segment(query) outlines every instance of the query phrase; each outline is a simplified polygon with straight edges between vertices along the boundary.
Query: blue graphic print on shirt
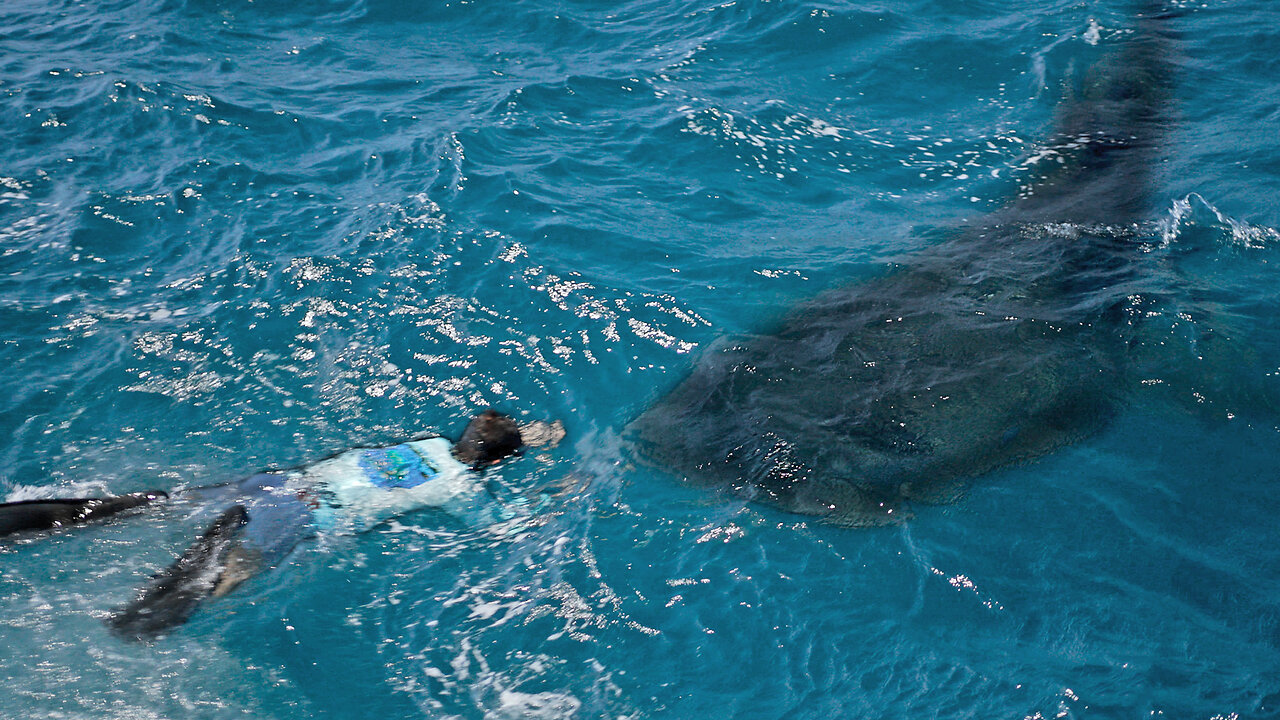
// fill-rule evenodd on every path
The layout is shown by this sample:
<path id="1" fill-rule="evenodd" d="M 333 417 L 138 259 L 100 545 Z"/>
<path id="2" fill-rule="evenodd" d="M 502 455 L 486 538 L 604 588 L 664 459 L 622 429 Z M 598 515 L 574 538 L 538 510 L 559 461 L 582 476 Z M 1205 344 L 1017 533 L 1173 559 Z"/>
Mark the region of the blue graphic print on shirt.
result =
<path id="1" fill-rule="evenodd" d="M 413 488 L 439 476 L 439 470 L 407 444 L 403 444 L 385 448 L 371 449 L 362 451 L 359 460 L 360 466 L 371 483 L 378 487 L 399 488 Z"/>

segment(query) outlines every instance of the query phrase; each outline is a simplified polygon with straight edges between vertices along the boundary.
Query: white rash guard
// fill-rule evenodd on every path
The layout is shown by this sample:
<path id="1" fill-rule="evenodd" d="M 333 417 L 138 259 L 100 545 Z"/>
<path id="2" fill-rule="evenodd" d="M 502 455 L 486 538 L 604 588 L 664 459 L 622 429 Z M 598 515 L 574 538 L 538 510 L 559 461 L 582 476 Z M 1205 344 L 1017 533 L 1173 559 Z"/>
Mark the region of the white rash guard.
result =
<path id="1" fill-rule="evenodd" d="M 313 509 L 317 527 L 322 530 L 361 531 L 404 513 L 427 507 L 441 508 L 472 526 L 479 526 L 501 520 L 495 502 L 476 473 L 452 456 L 452 444 L 445 438 L 436 437 L 383 448 L 354 449 L 290 473 L 289 484 L 318 506 Z"/>

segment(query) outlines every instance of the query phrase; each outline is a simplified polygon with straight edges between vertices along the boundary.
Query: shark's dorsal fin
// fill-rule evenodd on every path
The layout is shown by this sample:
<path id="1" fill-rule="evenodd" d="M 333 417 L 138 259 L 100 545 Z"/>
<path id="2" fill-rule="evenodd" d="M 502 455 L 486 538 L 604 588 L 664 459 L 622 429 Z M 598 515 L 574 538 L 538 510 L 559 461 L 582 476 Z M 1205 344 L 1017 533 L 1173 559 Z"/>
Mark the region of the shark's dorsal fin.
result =
<path id="1" fill-rule="evenodd" d="M 1053 132 L 1030 154 L 1034 166 L 1006 212 L 1015 220 L 1027 222 L 1081 223 L 1093 225 L 1125 225 L 1152 212 L 1150 196 L 1142 190 L 1151 187 L 1153 169 L 1158 162 L 1168 128 L 1167 109 L 1172 91 L 1171 39 L 1167 21 L 1171 16 L 1160 3 L 1146 2 L 1135 16 L 1133 33 L 1112 41 L 1120 45 L 1118 52 L 1106 54 L 1086 72 L 1077 87 L 1065 82 Z"/>

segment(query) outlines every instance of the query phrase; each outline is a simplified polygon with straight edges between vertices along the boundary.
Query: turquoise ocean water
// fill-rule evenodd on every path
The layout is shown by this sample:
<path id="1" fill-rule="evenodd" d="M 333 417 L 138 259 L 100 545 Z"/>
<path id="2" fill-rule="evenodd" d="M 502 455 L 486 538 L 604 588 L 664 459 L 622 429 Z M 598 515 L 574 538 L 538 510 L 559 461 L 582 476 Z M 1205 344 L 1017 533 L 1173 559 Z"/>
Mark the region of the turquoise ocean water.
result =
<path id="1" fill-rule="evenodd" d="M 0 716 L 7 718 L 606 718 L 1262 718 L 1280 713 L 1280 420 L 1204 417 L 1159 403 L 1130 402 L 1096 435 L 1044 459 L 981 477 L 956 504 L 916 507 L 909 523 L 865 530 L 833 527 L 700 488 L 637 460 L 622 431 L 720 336 L 759 328 L 818 291 L 872 275 L 940 239 L 938 231 L 1001 207 L 1049 134 L 1065 85 L 1132 35 L 1133 19 L 1123 1 L 656 2 L 153 0 L 126 2 L 5 1 L 0 21 L 0 499 L 107 493 L 209 484 L 431 431 L 456 436 L 469 413 L 491 404 L 525 419 L 562 420 L 569 434 L 559 446 L 512 461 L 490 477 L 507 499 L 528 498 L 529 521 L 505 530 L 469 527 L 442 513 L 418 512 L 364 534 L 312 542 L 154 645 L 113 638 L 101 621 L 188 543 L 200 524 L 172 508 L 114 523 L 0 544 Z M 1267 0 L 1170 2 L 1174 96 L 1150 214 L 1137 230 L 1162 261 L 1179 268 L 1196 300 L 1251 348 L 1235 371 L 1258 379 L 1280 370 L 1280 9 Z M 1189 316 L 1187 342 L 1210 321 Z"/>

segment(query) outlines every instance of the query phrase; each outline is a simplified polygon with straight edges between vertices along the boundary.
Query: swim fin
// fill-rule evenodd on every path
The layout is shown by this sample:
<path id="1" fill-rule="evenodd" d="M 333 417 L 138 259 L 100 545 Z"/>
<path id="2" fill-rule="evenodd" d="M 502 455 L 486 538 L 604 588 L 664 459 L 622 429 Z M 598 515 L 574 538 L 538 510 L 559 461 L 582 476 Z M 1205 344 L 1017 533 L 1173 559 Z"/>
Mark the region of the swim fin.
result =
<path id="1" fill-rule="evenodd" d="M 0 536 L 28 530 L 40 530 L 87 523 L 130 509 L 168 498 L 167 492 L 156 490 L 100 498 L 58 499 L 38 499 L 0 504 Z"/>
<path id="2" fill-rule="evenodd" d="M 227 557 L 242 529 L 248 521 L 248 513 L 242 505 L 236 505 L 223 512 L 196 541 L 170 566 L 154 576 L 136 599 L 116 610 L 106 622 L 112 631 L 123 638 L 145 640 L 151 639 L 187 621 L 202 601 L 212 594 L 226 568 Z"/>

